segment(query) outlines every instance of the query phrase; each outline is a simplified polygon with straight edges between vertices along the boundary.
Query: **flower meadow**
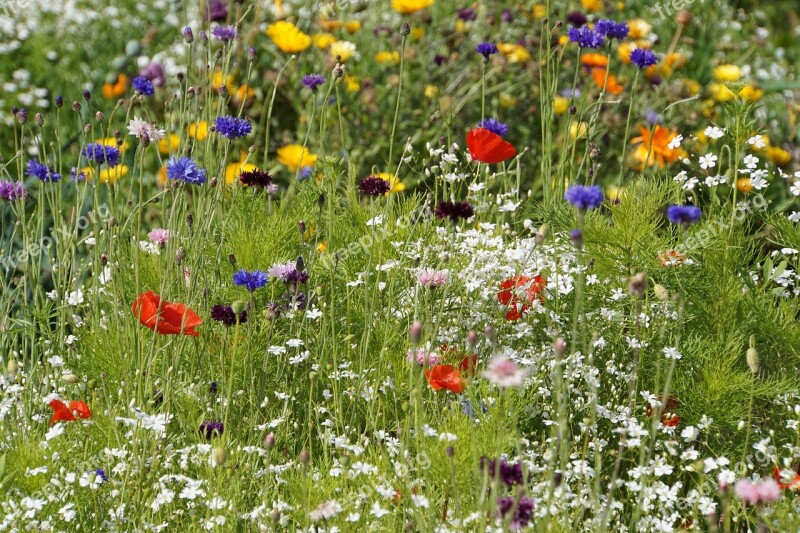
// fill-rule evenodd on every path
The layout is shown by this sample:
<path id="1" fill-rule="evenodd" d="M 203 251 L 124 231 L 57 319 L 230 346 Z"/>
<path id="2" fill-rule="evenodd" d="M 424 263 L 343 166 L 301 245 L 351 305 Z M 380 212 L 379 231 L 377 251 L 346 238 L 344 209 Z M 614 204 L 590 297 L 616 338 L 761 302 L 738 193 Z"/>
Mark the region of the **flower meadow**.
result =
<path id="1" fill-rule="evenodd" d="M 800 14 L 793 2 L 506 1 L 453 3 L 442 0 L 120 2 L 16 0 L 0 7 L 0 484 L 0 531 L 799 531 L 800 525 L 800 147 L 798 143 Z"/>

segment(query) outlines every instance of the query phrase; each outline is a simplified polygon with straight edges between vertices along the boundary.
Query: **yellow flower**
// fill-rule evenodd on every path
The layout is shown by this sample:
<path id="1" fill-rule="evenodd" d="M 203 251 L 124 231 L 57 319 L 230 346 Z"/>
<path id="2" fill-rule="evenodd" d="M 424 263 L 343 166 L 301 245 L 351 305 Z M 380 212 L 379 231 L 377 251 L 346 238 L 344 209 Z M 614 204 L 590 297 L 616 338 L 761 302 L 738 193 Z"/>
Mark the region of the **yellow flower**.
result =
<path id="1" fill-rule="evenodd" d="M 627 190 L 613 186 L 607 186 L 605 190 L 605 197 L 610 200 L 611 203 L 615 203 L 623 199 L 627 194 Z"/>
<path id="2" fill-rule="evenodd" d="M 425 32 L 424 28 L 418 27 L 414 27 L 411 31 L 411 37 L 416 40 L 419 40 L 423 38 L 425 34 Z"/>
<path id="3" fill-rule="evenodd" d="M 703 87 L 696 81 L 688 78 L 681 79 L 681 87 L 683 93 L 689 96 L 694 96 L 700 93 Z"/>
<path id="4" fill-rule="evenodd" d="M 316 164 L 317 156 L 312 154 L 301 146 L 296 144 L 290 144 L 282 147 L 277 150 L 277 158 L 280 163 L 287 167 L 290 171 L 295 172 L 304 167 L 312 167 Z"/>
<path id="5" fill-rule="evenodd" d="M 719 102 L 726 102 L 731 100 L 736 97 L 734 94 L 725 84 L 716 82 L 709 85 L 709 92 L 713 99 Z"/>
<path id="6" fill-rule="evenodd" d="M 120 146 L 118 143 L 116 137 L 108 137 L 106 138 L 97 139 L 95 142 L 102 145 L 117 148 L 122 154 L 130 147 L 128 141 L 124 141 Z"/>
<path id="7" fill-rule="evenodd" d="M 225 180 L 228 185 L 232 184 L 242 172 L 246 172 L 256 170 L 257 166 L 246 161 L 248 153 L 244 150 L 240 150 L 239 161 L 228 164 L 225 171 Z"/>
<path id="8" fill-rule="evenodd" d="M 586 134 L 588 130 L 588 126 L 586 122 L 573 122 L 570 127 L 570 136 L 572 140 L 583 138 Z"/>
<path id="9" fill-rule="evenodd" d="M 554 112 L 559 115 L 563 114 L 568 109 L 569 101 L 567 98 L 560 96 L 555 96 L 554 101 Z"/>
<path id="10" fill-rule="evenodd" d="M 128 165 L 120 164 L 110 169 L 108 168 L 102 168 L 99 173 L 99 180 L 103 183 L 109 183 L 113 185 L 117 180 L 127 175 L 128 171 Z M 80 170 L 85 175 L 87 179 L 92 179 L 94 176 L 94 169 L 87 167 Z"/>
<path id="11" fill-rule="evenodd" d="M 770 146 L 766 148 L 766 154 L 771 163 L 777 166 L 783 166 L 787 164 L 791 161 L 791 156 L 788 151 L 776 146 Z"/>
<path id="12" fill-rule="evenodd" d="M 754 102 L 759 100 L 763 95 L 764 91 L 761 89 L 752 85 L 746 85 L 739 91 L 738 95 L 745 100 L 749 102 Z"/>
<path id="13" fill-rule="evenodd" d="M 269 25 L 266 31 L 266 33 L 280 50 L 286 53 L 293 54 L 299 53 L 305 50 L 311 43 L 311 38 L 296 27 L 293 23 L 286 21 L 279 21 Z"/>
<path id="14" fill-rule="evenodd" d="M 456 21 L 455 26 L 455 31 L 458 33 L 462 34 L 467 33 L 468 30 L 466 22 L 460 19 Z"/>
<path id="15" fill-rule="evenodd" d="M 312 43 L 318 48 L 324 50 L 328 48 L 332 44 L 336 41 L 335 36 L 329 33 L 318 33 L 311 36 Z"/>
<path id="16" fill-rule="evenodd" d="M 435 3 L 435 0 L 392 0 L 392 8 L 399 13 L 404 14 L 411 14 L 431 6 Z"/>
<path id="17" fill-rule="evenodd" d="M 356 46 L 354 43 L 347 41 L 337 41 L 330 45 L 331 56 L 338 61 L 345 62 L 354 56 L 356 50 Z"/>
<path id="18" fill-rule="evenodd" d="M 437 86 L 433 85 L 427 85 L 425 88 L 424 93 L 425 97 L 429 98 L 430 99 L 432 98 L 438 93 L 439 89 Z"/>
<path id="19" fill-rule="evenodd" d="M 582 5 L 585 10 L 589 11 L 599 11 L 604 8 L 602 0 L 581 0 Z"/>
<path id="20" fill-rule="evenodd" d="M 517 44 L 501 43 L 497 45 L 500 52 L 509 59 L 509 63 L 524 63 L 530 60 L 531 57 L 529 52 L 522 46 Z"/>
<path id="21" fill-rule="evenodd" d="M 171 134 L 166 137 L 159 140 L 158 145 L 158 149 L 161 154 L 166 155 L 178 151 L 180 146 L 180 137 L 175 134 Z"/>
<path id="22" fill-rule="evenodd" d="M 229 75 L 223 75 L 222 71 L 217 70 L 212 74 L 211 79 L 211 84 L 214 89 L 219 88 L 220 85 L 224 85 L 229 88 L 233 86 L 234 82 L 233 76 Z"/>
<path id="23" fill-rule="evenodd" d="M 649 35 L 652 30 L 652 25 L 641 19 L 633 19 L 628 22 L 630 29 L 629 37 L 634 40 L 643 39 Z"/>
<path id="24" fill-rule="evenodd" d="M 516 97 L 508 93 L 501 93 L 499 97 L 499 103 L 502 108 L 507 109 L 513 107 L 517 104 L 518 100 Z"/>
<path id="25" fill-rule="evenodd" d="M 383 172 L 376 175 L 385 181 L 389 182 L 391 188 L 390 192 L 394 193 L 398 193 L 403 191 L 406 189 L 405 185 L 401 180 L 390 173 Z"/>
<path id="26" fill-rule="evenodd" d="M 200 121 L 196 123 L 189 124 L 188 129 L 188 134 L 197 141 L 202 142 L 207 138 L 208 134 L 208 123 L 205 121 Z"/>
<path id="27" fill-rule="evenodd" d="M 349 21 L 344 23 L 345 30 L 349 33 L 352 34 L 356 32 L 361 28 L 362 24 L 360 20 L 352 20 L 354 21 Z"/>
<path id="28" fill-rule="evenodd" d="M 168 179 L 166 165 L 163 165 L 159 170 L 157 176 L 157 180 L 159 184 L 159 185 L 164 186 L 166 185 Z"/>
<path id="29" fill-rule="evenodd" d="M 716 80 L 720 81 L 735 82 L 742 78 L 742 71 L 740 67 L 732 64 L 724 64 L 714 68 L 713 75 Z"/>
<path id="30" fill-rule="evenodd" d="M 344 81 L 347 87 L 348 92 L 358 92 L 361 87 L 360 81 L 357 77 L 349 75 L 345 75 Z"/>
<path id="31" fill-rule="evenodd" d="M 630 64 L 630 54 L 636 47 L 634 43 L 625 41 L 620 43 L 617 49 L 618 57 L 623 63 Z"/>
<path id="32" fill-rule="evenodd" d="M 537 19 L 540 19 L 545 17 L 547 12 L 546 10 L 546 6 L 544 5 L 537 4 L 533 6 L 532 13 L 533 17 Z"/>
<path id="33" fill-rule="evenodd" d="M 255 90 L 247 85 L 243 85 L 235 89 L 232 93 L 232 97 L 235 102 L 240 103 L 244 101 L 250 100 L 255 97 Z"/>
<path id="34" fill-rule="evenodd" d="M 318 243 L 316 248 L 317 252 L 321 254 L 326 252 L 328 246 L 327 241 L 323 241 L 319 243 Z"/>
<path id="35" fill-rule="evenodd" d="M 400 62 L 400 56 L 399 52 L 395 51 L 390 52 L 388 51 L 384 51 L 376 54 L 375 57 L 376 62 L 381 63 L 396 64 Z"/>

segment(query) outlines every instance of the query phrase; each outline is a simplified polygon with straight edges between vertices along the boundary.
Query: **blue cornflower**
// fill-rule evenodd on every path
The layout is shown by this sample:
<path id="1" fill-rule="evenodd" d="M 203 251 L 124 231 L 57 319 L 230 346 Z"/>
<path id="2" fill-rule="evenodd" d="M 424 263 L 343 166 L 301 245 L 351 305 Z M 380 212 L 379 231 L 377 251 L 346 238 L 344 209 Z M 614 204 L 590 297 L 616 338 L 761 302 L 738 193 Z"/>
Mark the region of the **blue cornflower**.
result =
<path id="1" fill-rule="evenodd" d="M 183 156 L 178 158 L 172 156 L 167 164 L 167 177 L 172 180 L 177 180 L 196 185 L 202 185 L 206 180 L 206 173 L 205 169 L 201 169 L 191 158 Z"/>
<path id="2" fill-rule="evenodd" d="M 310 89 L 312 92 L 316 93 L 319 87 L 325 83 L 325 77 L 319 74 L 310 74 L 302 77 L 301 84 Z"/>
<path id="3" fill-rule="evenodd" d="M 641 48 L 637 48 L 631 52 L 630 57 L 631 62 L 641 69 L 654 65 L 658 62 L 658 57 L 650 50 Z"/>
<path id="4" fill-rule="evenodd" d="M 573 185 L 565 192 L 565 199 L 580 210 L 587 210 L 596 208 L 600 206 L 604 199 L 602 189 L 598 186 L 587 186 Z"/>
<path id="5" fill-rule="evenodd" d="M 313 170 L 314 170 L 312 166 L 305 166 L 300 169 L 300 170 L 298 174 L 298 180 L 302 181 L 303 180 L 308 179 L 313 174 Z"/>
<path id="6" fill-rule="evenodd" d="M 679 224 L 685 227 L 698 222 L 701 217 L 701 211 L 698 207 L 691 205 L 677 205 L 673 204 L 668 207 L 666 211 L 667 217 L 672 224 Z"/>
<path id="7" fill-rule="evenodd" d="M 55 172 L 53 168 L 46 165 L 47 164 L 40 163 L 34 159 L 28 160 L 27 169 L 28 175 L 37 178 L 43 182 L 56 182 L 61 179 L 61 175 Z"/>
<path id="8" fill-rule="evenodd" d="M 141 94 L 144 96 L 152 96 L 156 93 L 152 82 L 147 78 L 143 76 L 136 76 L 132 81 L 132 85 L 136 92 Z"/>
<path id="9" fill-rule="evenodd" d="M 494 118 L 486 118 L 479 123 L 477 127 L 486 129 L 502 137 L 508 133 L 508 126 L 505 124 Z"/>
<path id="10" fill-rule="evenodd" d="M 228 116 L 219 116 L 215 122 L 215 130 L 221 135 L 229 139 L 233 139 L 243 137 L 249 134 L 252 130 L 252 125 L 248 120 L 236 117 Z"/>
<path id="11" fill-rule="evenodd" d="M 600 48 L 603 44 L 603 37 L 600 33 L 596 32 L 585 26 L 578 28 L 570 28 L 568 31 L 568 37 L 570 41 L 578 44 L 582 48 Z"/>
<path id="12" fill-rule="evenodd" d="M 232 40 L 236 37 L 237 33 L 236 27 L 232 25 L 226 26 L 219 25 L 214 27 L 211 32 L 213 37 L 224 42 L 227 42 Z"/>
<path id="13" fill-rule="evenodd" d="M 92 143 L 85 146 L 81 153 L 82 156 L 99 165 L 105 163 L 109 168 L 113 168 L 119 164 L 120 152 L 118 148 L 98 143 Z"/>
<path id="14" fill-rule="evenodd" d="M 259 270 L 249 271 L 242 269 L 234 274 L 233 279 L 234 284 L 245 287 L 249 292 L 253 292 L 258 289 L 266 285 L 268 278 L 267 273 Z"/>
<path id="15" fill-rule="evenodd" d="M 495 54 L 499 52 L 498 48 L 494 43 L 483 42 L 477 46 L 475 50 L 480 54 L 484 56 L 484 58 L 488 60 L 489 56 Z"/>
<path id="16" fill-rule="evenodd" d="M 96 481 L 98 481 L 101 483 L 107 482 L 108 478 L 106 474 L 102 468 L 100 468 L 96 470 L 95 469 L 94 473 L 96 477 Z"/>
<path id="17" fill-rule="evenodd" d="M 630 29 L 625 21 L 618 23 L 612 20 L 606 19 L 600 19 L 595 25 L 594 30 L 598 33 L 610 39 L 624 40 L 628 36 Z"/>

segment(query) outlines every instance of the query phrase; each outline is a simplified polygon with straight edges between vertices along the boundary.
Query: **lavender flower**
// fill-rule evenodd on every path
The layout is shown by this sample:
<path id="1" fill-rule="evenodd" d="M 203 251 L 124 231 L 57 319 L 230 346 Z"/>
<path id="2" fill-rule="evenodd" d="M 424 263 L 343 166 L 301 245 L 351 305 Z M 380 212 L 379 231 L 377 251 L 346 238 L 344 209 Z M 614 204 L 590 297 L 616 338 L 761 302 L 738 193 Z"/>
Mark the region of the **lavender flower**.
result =
<path id="1" fill-rule="evenodd" d="M 151 81 L 154 86 L 160 87 L 165 85 L 166 79 L 164 68 L 160 63 L 154 62 L 147 65 L 147 66 L 140 70 L 140 76 L 144 77 Z"/>
<path id="2" fill-rule="evenodd" d="M 119 164 L 120 152 L 117 147 L 96 143 L 92 143 L 85 146 L 81 153 L 82 156 L 98 165 L 105 163 L 109 168 L 113 168 Z"/>
<path id="3" fill-rule="evenodd" d="M 364 195 L 374 197 L 384 195 L 390 191 L 390 186 L 388 181 L 376 176 L 369 176 L 362 179 L 359 184 L 359 191 Z"/>
<path id="4" fill-rule="evenodd" d="M 667 208 L 666 213 L 667 217 L 671 223 L 680 225 L 686 227 L 699 221 L 701 217 L 701 211 L 698 207 L 691 205 L 671 205 Z"/>
<path id="5" fill-rule="evenodd" d="M 219 421 L 215 421 L 205 421 L 201 423 L 199 427 L 199 431 L 200 435 L 209 440 L 215 437 L 221 436 L 224 431 L 224 424 Z"/>
<path id="6" fill-rule="evenodd" d="M 421 286 L 431 288 L 436 288 L 445 284 L 446 284 L 449 278 L 449 272 L 446 270 L 438 270 L 430 268 L 422 268 L 417 273 L 417 281 Z"/>
<path id="7" fill-rule="evenodd" d="M 268 270 L 268 274 L 272 277 L 277 279 L 295 288 L 299 283 L 304 284 L 308 281 L 309 276 L 303 265 L 302 258 L 295 261 L 291 261 L 284 263 L 276 263 Z"/>
<path id="8" fill-rule="evenodd" d="M 467 7 L 457 9 L 457 15 L 459 19 L 466 22 L 476 20 L 477 14 L 474 9 Z"/>
<path id="9" fill-rule="evenodd" d="M 508 133 L 508 126 L 505 124 L 494 118 L 486 118 L 479 123 L 477 127 L 486 129 L 502 137 Z"/>
<path id="10" fill-rule="evenodd" d="M 245 287 L 251 293 L 267 284 L 268 280 L 267 273 L 259 270 L 249 271 L 242 269 L 234 274 L 233 279 L 233 283 L 239 286 Z"/>
<path id="11" fill-rule="evenodd" d="M 212 22 L 216 22 L 225 21 L 228 16 L 228 3 L 223 0 L 210 0 L 206 8 L 206 19 Z"/>
<path id="12" fill-rule="evenodd" d="M 598 186 L 587 186 L 573 185 L 565 192 L 565 199 L 580 210 L 588 210 L 596 208 L 600 206 L 604 199 L 602 189 Z"/>
<path id="13" fill-rule="evenodd" d="M 215 130 L 221 135 L 229 139 L 233 139 L 243 137 L 252 132 L 252 124 L 246 119 L 229 116 L 219 116 L 215 122 Z"/>
<path id="14" fill-rule="evenodd" d="M 27 171 L 28 175 L 36 178 L 43 182 L 56 182 L 61 179 L 61 175 L 55 172 L 53 168 L 45 164 L 40 163 L 34 159 L 30 159 L 27 164 Z"/>
<path id="15" fill-rule="evenodd" d="M 210 315 L 212 319 L 221 323 L 226 326 L 231 326 L 237 324 L 237 316 L 230 305 L 216 305 L 211 308 Z M 247 311 L 242 311 L 238 316 L 238 322 L 242 324 L 247 322 Z"/>
<path id="16" fill-rule="evenodd" d="M 595 25 L 595 31 L 600 34 L 610 39 L 624 40 L 628 36 L 630 29 L 625 21 L 618 23 L 612 20 L 606 19 L 600 19 Z"/>
<path id="17" fill-rule="evenodd" d="M 435 211 L 436 218 L 449 218 L 453 223 L 457 223 L 459 219 L 468 219 L 474 215 L 474 208 L 467 202 L 460 202 L 440 201 Z"/>
<path id="18" fill-rule="evenodd" d="M 319 86 L 323 85 L 326 82 L 325 77 L 319 74 L 309 74 L 303 76 L 301 82 L 304 86 L 311 90 L 315 94 L 317 91 Z"/>
<path id="19" fill-rule="evenodd" d="M 143 76 L 136 76 L 132 81 L 132 85 L 135 91 L 140 94 L 144 96 L 152 96 L 156 93 L 152 82 L 147 78 Z"/>
<path id="20" fill-rule="evenodd" d="M 568 37 L 571 42 L 578 44 L 580 48 L 600 48 L 603 44 L 603 36 L 585 26 L 578 28 L 570 28 L 568 31 Z"/>
<path id="21" fill-rule="evenodd" d="M 160 228 L 156 228 L 149 232 L 148 237 L 153 243 L 161 247 L 165 247 L 168 242 L 170 238 L 170 234 L 169 230 L 164 229 Z"/>
<path id="22" fill-rule="evenodd" d="M 493 43 L 483 42 L 476 47 L 476 52 L 484 56 L 484 60 L 488 60 L 489 56 L 499 53 L 498 47 Z"/>
<path id="23" fill-rule="evenodd" d="M 224 42 L 228 42 L 232 40 L 236 37 L 237 33 L 235 26 L 231 25 L 226 26 L 218 25 L 213 28 L 211 32 L 213 37 L 219 40 Z"/>
<path id="24" fill-rule="evenodd" d="M 183 156 L 178 158 L 172 156 L 167 164 L 167 177 L 172 180 L 182 181 L 189 184 L 200 185 L 206 181 L 206 173 L 205 169 L 201 169 L 191 158 Z"/>
<path id="25" fill-rule="evenodd" d="M 27 199 L 29 195 L 27 187 L 23 184 L 10 181 L 0 181 L 0 199 L 10 202 L 20 199 Z"/>
<path id="26" fill-rule="evenodd" d="M 641 48 L 637 48 L 630 53 L 630 61 L 639 68 L 643 69 L 656 64 L 658 61 L 658 57 L 650 50 Z"/>

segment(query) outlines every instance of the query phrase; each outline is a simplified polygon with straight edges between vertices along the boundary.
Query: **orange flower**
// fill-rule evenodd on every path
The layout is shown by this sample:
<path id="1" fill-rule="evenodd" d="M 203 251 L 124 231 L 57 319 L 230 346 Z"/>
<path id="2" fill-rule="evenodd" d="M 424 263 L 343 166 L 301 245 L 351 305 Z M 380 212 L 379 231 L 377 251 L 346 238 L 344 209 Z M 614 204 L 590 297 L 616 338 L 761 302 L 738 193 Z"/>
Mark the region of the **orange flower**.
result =
<path id="1" fill-rule="evenodd" d="M 658 259 L 660 263 L 663 267 L 668 267 L 682 264 L 686 259 L 686 255 L 677 250 L 668 250 L 670 251 L 663 252 L 658 255 Z"/>
<path id="2" fill-rule="evenodd" d="M 522 275 L 518 275 L 501 282 L 501 290 L 497 293 L 498 300 L 501 304 L 510 308 L 506 313 L 505 318 L 512 321 L 520 319 L 530 307 L 530 305 L 535 299 L 540 299 L 547 283 L 543 277 L 538 275 L 532 278 Z"/>
<path id="3" fill-rule="evenodd" d="M 109 99 L 119 97 L 125 94 L 127 87 L 127 77 L 123 74 L 119 74 L 115 83 L 104 83 L 102 90 L 104 98 Z"/>
<path id="4" fill-rule="evenodd" d="M 613 74 L 609 74 L 606 80 L 606 68 L 593 68 L 591 72 L 595 84 L 602 89 L 605 84 L 606 92 L 613 95 L 618 95 L 622 93 L 624 89 L 624 87 L 618 83 L 617 79 Z"/>
<path id="5" fill-rule="evenodd" d="M 93 415 L 84 401 L 72 401 L 68 404 L 56 399 L 49 401 L 49 406 L 53 409 L 54 413 L 50 421 L 50 426 L 59 421 L 74 421 L 78 419 L 88 419 Z"/>
<path id="6" fill-rule="evenodd" d="M 667 427 L 674 427 L 678 426 L 680 422 L 680 417 L 674 412 L 677 410 L 679 403 L 677 397 L 671 394 L 663 406 L 661 420 L 661 424 Z M 653 408 L 648 402 L 646 409 L 646 414 L 649 418 L 653 412 Z M 659 395 L 658 400 L 662 402 L 662 396 Z"/>
<path id="7" fill-rule="evenodd" d="M 466 385 L 460 371 L 451 365 L 437 365 L 429 369 L 425 369 L 425 377 L 432 389 L 437 390 L 447 389 L 458 395 L 465 390 Z"/>
<path id="8" fill-rule="evenodd" d="M 133 314 L 138 317 L 141 323 L 150 329 L 162 334 L 183 334 L 191 336 L 199 336 L 199 332 L 193 329 L 202 323 L 200 317 L 193 311 L 183 304 L 179 303 L 171 303 L 162 299 L 152 291 L 148 291 L 139 295 L 132 305 Z"/>
<path id="9" fill-rule="evenodd" d="M 640 167 L 657 165 L 659 167 L 663 167 L 679 160 L 683 154 L 680 149 L 673 149 L 669 148 L 669 144 L 676 135 L 676 134 L 667 128 L 657 124 L 652 136 L 649 130 L 643 127 L 639 127 L 640 136 L 631 139 L 631 144 L 639 144 L 633 155 Z"/>
<path id="10" fill-rule="evenodd" d="M 597 68 L 604 68 L 608 66 L 608 57 L 602 54 L 594 53 L 586 53 L 581 56 L 581 61 L 583 66 L 590 69 Z"/>
<path id="11" fill-rule="evenodd" d="M 784 490 L 787 489 L 800 489 L 800 475 L 796 471 L 793 477 L 787 483 L 781 474 L 781 470 L 777 465 L 773 469 L 773 475 L 780 489 Z"/>

